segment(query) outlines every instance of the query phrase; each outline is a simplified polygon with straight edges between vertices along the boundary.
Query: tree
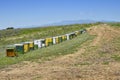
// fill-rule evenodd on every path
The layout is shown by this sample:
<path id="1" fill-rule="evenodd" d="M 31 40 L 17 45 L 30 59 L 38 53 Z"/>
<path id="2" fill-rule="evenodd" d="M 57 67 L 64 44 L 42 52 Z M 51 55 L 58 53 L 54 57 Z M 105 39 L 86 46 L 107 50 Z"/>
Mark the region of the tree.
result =
<path id="1" fill-rule="evenodd" d="M 7 30 L 12 29 L 14 29 L 14 27 L 10 27 L 6 28 Z"/>

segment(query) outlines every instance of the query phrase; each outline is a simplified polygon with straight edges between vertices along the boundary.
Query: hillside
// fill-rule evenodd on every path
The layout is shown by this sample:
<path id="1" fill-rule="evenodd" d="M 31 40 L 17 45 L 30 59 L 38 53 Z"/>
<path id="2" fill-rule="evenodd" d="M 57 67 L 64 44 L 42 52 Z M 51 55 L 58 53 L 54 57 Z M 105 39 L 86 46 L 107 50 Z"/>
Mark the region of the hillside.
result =
<path id="1" fill-rule="evenodd" d="M 57 36 L 65 34 L 78 30 L 83 29 L 89 27 L 93 25 L 97 25 L 97 23 L 95 24 L 76 24 L 72 25 L 58 26 L 52 26 L 44 27 L 28 28 L 15 29 L 5 30 L 0 30 L 0 53 L 1 51 L 0 55 L 2 56 L 6 56 L 4 55 L 5 53 L 5 48 L 7 45 L 16 44 L 14 43 L 19 43 L 27 41 L 32 41 L 36 39 L 40 39 L 50 37 Z"/>
<path id="2" fill-rule="evenodd" d="M 6 66 L 6 67 L 1 69 L 0 72 L 0 79 L 3 80 L 119 80 L 120 78 L 120 63 L 119 65 L 120 59 L 120 34 L 120 26 L 112 24 L 94 24 L 96 25 L 91 25 L 87 27 L 86 26 L 88 33 L 81 35 L 69 41 L 67 41 L 57 45 L 51 46 L 45 49 L 44 47 L 42 50 L 38 50 L 31 52 L 31 55 L 36 54 L 36 55 L 36 59 L 32 59 L 35 58 L 35 57 L 29 56 L 31 58 L 28 58 L 25 62 L 24 60 L 16 64 L 10 66 Z M 74 28 L 74 30 L 73 27 L 71 27 L 74 31 L 75 30 L 79 29 L 74 26 Z M 71 28 L 68 32 L 73 30 Z M 44 53 L 44 55 L 43 55 L 40 53 Z"/>

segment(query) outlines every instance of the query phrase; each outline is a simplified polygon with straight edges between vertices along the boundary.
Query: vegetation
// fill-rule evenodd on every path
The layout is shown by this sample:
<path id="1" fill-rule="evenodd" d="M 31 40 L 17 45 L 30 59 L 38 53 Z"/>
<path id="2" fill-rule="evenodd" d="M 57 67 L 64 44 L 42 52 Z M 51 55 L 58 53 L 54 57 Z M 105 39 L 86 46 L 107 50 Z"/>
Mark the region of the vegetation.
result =
<path id="1" fill-rule="evenodd" d="M 59 44 L 51 46 L 44 48 L 38 49 L 31 52 L 29 52 L 23 55 L 21 55 L 18 57 L 11 57 L 13 58 L 9 57 L 1 57 L 0 60 L 0 67 L 4 67 L 10 65 L 10 64 L 14 64 L 22 61 L 29 60 L 37 59 L 41 59 L 42 61 L 50 59 L 52 56 L 52 58 L 57 56 L 64 55 L 68 54 L 73 53 L 78 50 L 76 49 L 82 46 L 80 45 L 82 44 L 86 41 L 93 39 L 94 37 L 89 35 L 89 34 L 86 33 L 86 34 L 81 35 L 71 40 L 63 42 Z"/>
<path id="2" fill-rule="evenodd" d="M 120 22 L 112 22 L 114 23 L 110 22 L 112 23 L 106 23 L 109 24 L 111 26 L 116 27 L 120 27 Z"/>
<path id="3" fill-rule="evenodd" d="M 7 30 L 12 29 L 14 29 L 14 27 L 10 27 L 6 28 Z"/>
<path id="4" fill-rule="evenodd" d="M 31 28 L 15 29 L 4 30 L 0 30 L 0 43 L 1 41 L 0 46 L 0 53 L 1 51 L 0 55 L 3 56 L 5 56 L 5 48 L 7 45 L 16 44 L 14 43 L 19 43 L 27 41 L 33 41 L 35 39 L 39 39 L 49 37 L 61 35 L 69 33 L 75 31 L 82 29 L 87 28 L 94 25 L 99 25 L 97 24 L 75 24 L 73 25 L 57 26 L 41 27 Z"/>

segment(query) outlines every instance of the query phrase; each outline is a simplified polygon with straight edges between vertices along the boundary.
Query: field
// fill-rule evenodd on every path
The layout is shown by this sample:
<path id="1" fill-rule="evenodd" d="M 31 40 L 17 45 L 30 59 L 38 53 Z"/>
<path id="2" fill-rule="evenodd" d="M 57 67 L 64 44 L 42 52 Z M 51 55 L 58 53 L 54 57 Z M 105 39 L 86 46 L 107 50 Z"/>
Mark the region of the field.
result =
<path id="1" fill-rule="evenodd" d="M 54 33 L 50 30 L 51 27 L 48 29 L 43 32 L 48 33 L 52 33 L 48 35 L 44 34 L 44 35 L 40 37 L 41 38 L 63 34 L 70 32 L 75 31 L 79 29 L 85 28 L 87 29 L 87 33 L 80 35 L 73 39 L 68 41 L 63 42 L 59 44 L 44 48 L 33 51 L 27 54 L 21 55 L 20 57 L 10 58 L 4 57 L 1 53 L 2 57 L 0 59 L 0 68 L 1 66 L 0 75 L 0 80 L 119 80 L 120 78 L 120 35 L 120 28 L 119 23 L 115 24 L 111 23 L 112 24 L 99 24 L 75 25 L 55 27 L 52 28 L 56 31 L 56 34 L 52 34 Z M 28 29 L 25 33 L 23 29 L 23 31 L 19 33 L 19 36 L 23 36 L 23 34 L 26 40 L 31 40 L 31 38 L 29 37 L 25 37 L 25 36 L 29 36 L 29 31 L 34 29 Z M 33 31 L 34 35 L 38 33 L 38 28 L 35 32 Z M 7 40 L 13 39 L 11 37 L 10 37 L 8 38 L 3 38 Z M 13 36 L 15 37 L 14 39 L 17 39 L 17 36 Z M 39 38 L 38 36 L 37 36 L 33 38 Z M 58 31 L 55 30 L 59 29 L 58 30 Z M 22 41 L 22 40 L 23 39 L 19 40 Z M 2 43 L 1 46 L 3 45 Z"/>
<path id="2" fill-rule="evenodd" d="M 4 30 L 0 30 L 0 57 L 6 56 L 5 55 L 5 48 L 7 45 L 16 44 L 14 43 L 19 43 L 27 41 L 32 41 L 36 39 L 40 39 L 50 37 L 57 36 L 72 32 L 78 30 L 89 27 L 92 25 L 98 25 L 96 24 L 87 24 L 79 25 L 81 24 L 77 24 L 73 25 L 59 26 L 55 27 L 57 26 L 44 27 L 40 28 L 42 27 L 31 28 L 17 29 Z"/>

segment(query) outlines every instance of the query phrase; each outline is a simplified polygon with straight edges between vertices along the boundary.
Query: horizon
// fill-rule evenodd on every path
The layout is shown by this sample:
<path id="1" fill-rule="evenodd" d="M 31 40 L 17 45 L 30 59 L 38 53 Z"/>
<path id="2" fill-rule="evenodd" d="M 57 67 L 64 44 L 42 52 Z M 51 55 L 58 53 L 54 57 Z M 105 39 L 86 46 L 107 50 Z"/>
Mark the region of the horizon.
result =
<path id="1" fill-rule="evenodd" d="M 119 6 L 120 1 L 118 0 L 1 0 L 0 3 L 0 29 L 6 29 L 4 28 L 10 27 L 21 28 L 23 25 L 23 27 L 28 26 L 28 27 L 34 25 L 43 25 L 50 24 L 63 21 L 86 20 L 92 20 L 99 21 L 103 20 L 108 21 L 116 21 L 120 22 L 120 18 L 119 16 L 120 12 L 119 10 L 120 4 Z"/>

